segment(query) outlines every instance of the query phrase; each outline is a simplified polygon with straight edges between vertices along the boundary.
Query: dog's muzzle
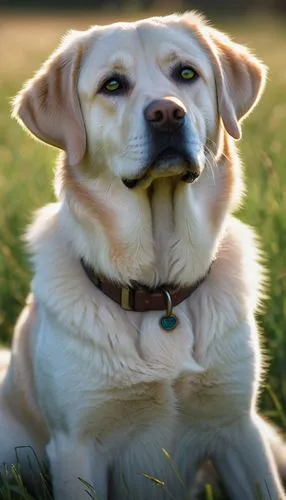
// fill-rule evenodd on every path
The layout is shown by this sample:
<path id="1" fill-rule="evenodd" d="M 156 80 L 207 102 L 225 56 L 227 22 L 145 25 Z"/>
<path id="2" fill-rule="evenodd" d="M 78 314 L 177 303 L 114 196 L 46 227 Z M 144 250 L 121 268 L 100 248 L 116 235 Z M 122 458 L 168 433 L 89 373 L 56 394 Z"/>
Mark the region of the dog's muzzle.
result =
<path id="1" fill-rule="evenodd" d="M 179 176 L 182 181 L 192 183 L 199 177 L 201 170 L 199 163 L 186 147 L 187 142 L 185 121 L 186 123 L 186 108 L 179 100 L 173 97 L 165 97 L 167 98 L 152 101 L 144 110 L 144 116 L 148 134 L 150 138 L 149 159 L 146 166 L 140 176 L 136 178 L 122 179 L 125 186 L 131 189 L 139 185 L 150 176 L 155 177 Z"/>

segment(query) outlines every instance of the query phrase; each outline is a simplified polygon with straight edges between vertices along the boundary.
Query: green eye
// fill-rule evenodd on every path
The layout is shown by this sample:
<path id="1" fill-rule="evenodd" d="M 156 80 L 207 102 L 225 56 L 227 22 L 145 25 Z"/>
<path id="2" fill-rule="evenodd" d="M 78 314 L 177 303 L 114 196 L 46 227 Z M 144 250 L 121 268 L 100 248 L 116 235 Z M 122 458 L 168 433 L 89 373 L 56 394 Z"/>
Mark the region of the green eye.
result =
<path id="1" fill-rule="evenodd" d="M 107 82 L 106 82 L 104 86 L 105 90 L 109 92 L 113 92 L 119 90 L 120 86 L 120 85 L 119 81 L 115 79 L 112 79 Z"/>
<path id="2" fill-rule="evenodd" d="M 126 76 L 126 75 L 115 73 L 112 75 L 107 79 L 103 83 L 99 91 L 100 92 L 107 94 L 113 94 L 116 96 L 120 96 L 126 94 L 131 88 L 131 84 L 129 80 Z"/>
<path id="3" fill-rule="evenodd" d="M 180 78 L 184 80 L 190 80 L 197 76 L 197 73 L 190 67 L 186 67 L 188 66 L 181 68 L 179 72 Z"/>

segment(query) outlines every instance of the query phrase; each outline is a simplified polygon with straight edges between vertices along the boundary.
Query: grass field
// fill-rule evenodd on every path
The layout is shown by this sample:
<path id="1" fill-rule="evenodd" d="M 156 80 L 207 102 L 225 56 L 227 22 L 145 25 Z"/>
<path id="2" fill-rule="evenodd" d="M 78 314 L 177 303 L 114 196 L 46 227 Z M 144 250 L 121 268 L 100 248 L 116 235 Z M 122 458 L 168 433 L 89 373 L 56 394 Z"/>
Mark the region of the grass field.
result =
<path id="1" fill-rule="evenodd" d="M 239 214 L 242 219 L 257 229 L 266 256 L 269 273 L 268 295 L 271 299 L 266 302 L 263 314 L 258 318 L 269 361 L 269 371 L 265 382 L 271 389 L 264 390 L 261 399 L 261 409 L 286 431 L 286 414 L 283 410 L 286 404 L 286 192 L 286 67 L 285 63 L 286 43 L 286 22 L 270 19 L 250 19 L 241 21 L 216 21 L 217 26 L 231 33 L 239 41 L 247 44 L 270 67 L 267 89 L 261 103 L 244 125 L 241 152 L 245 167 L 248 191 L 245 203 Z M 21 235 L 31 216 L 33 210 L 53 199 L 52 181 L 53 177 L 53 164 L 56 154 L 55 150 L 43 146 L 30 139 L 10 117 L 10 100 L 21 86 L 23 81 L 29 78 L 59 41 L 60 36 L 69 28 L 82 28 L 94 23 L 102 24 L 113 20 L 92 14 L 85 17 L 76 16 L 46 17 L 0 16 L 0 196 L 2 208 L 0 212 L 0 342 L 6 345 L 10 343 L 14 323 L 29 290 L 30 270 Z"/>

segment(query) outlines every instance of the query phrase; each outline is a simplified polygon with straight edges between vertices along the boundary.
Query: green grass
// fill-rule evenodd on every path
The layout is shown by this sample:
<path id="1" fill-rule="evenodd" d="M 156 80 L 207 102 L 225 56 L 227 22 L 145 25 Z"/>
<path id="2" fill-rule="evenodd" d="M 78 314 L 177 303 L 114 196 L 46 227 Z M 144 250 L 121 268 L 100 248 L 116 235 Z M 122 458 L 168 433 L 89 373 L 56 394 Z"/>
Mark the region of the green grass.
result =
<path id="1" fill-rule="evenodd" d="M 268 300 L 265 304 L 264 311 L 258 318 L 265 347 L 269 356 L 269 369 L 266 380 L 271 390 L 264 389 L 261 398 L 261 408 L 263 413 L 268 416 L 285 431 L 286 377 L 286 221 L 286 69 L 285 61 L 286 45 L 286 22 L 269 19 L 217 22 L 217 26 L 230 32 L 239 41 L 248 45 L 270 67 L 267 89 L 260 104 L 243 126 L 243 139 L 240 146 L 245 169 L 248 193 L 239 216 L 257 230 L 266 256 L 269 273 Z M 30 219 L 33 210 L 53 199 L 52 182 L 55 151 L 31 140 L 10 117 L 10 100 L 20 88 L 24 80 L 30 77 L 58 42 L 61 35 L 69 28 L 82 28 L 98 21 L 98 16 L 92 14 L 86 19 L 77 17 L 39 18 L 33 19 L 1 16 L 0 57 L 0 195 L 1 202 L 0 221 L 0 343 L 10 344 L 14 324 L 29 290 L 30 274 L 27 256 L 20 237 Z"/>
<path id="2" fill-rule="evenodd" d="M 38 462 L 37 469 L 31 467 L 32 476 L 38 480 L 34 482 L 35 491 L 32 496 L 26 487 L 23 481 L 19 463 L 10 467 L 6 467 L 3 474 L 0 473 L 0 500 L 53 500 L 51 483 L 49 475 L 42 465 Z M 180 500 L 179 498 L 175 498 L 169 489 L 167 484 L 159 479 L 149 474 L 142 473 L 147 482 L 151 482 L 154 488 L 163 490 L 166 494 L 166 498 L 173 500 Z M 168 462 L 174 473 L 174 478 L 179 481 L 182 487 L 182 493 L 185 499 L 188 494 L 188 491 L 172 459 L 166 450 L 162 448 L 162 452 Z M 216 492 L 215 497 L 211 484 L 206 484 L 202 500 L 224 500 L 223 492 Z M 82 488 L 86 493 L 86 499 L 90 498 L 93 500 L 100 500 L 101 498 L 96 493 L 95 489 L 88 483 L 79 477 L 78 480 L 82 483 Z M 136 500 L 136 497 L 132 496 L 126 484 L 126 500 Z M 256 500 L 261 500 L 259 495 Z"/>

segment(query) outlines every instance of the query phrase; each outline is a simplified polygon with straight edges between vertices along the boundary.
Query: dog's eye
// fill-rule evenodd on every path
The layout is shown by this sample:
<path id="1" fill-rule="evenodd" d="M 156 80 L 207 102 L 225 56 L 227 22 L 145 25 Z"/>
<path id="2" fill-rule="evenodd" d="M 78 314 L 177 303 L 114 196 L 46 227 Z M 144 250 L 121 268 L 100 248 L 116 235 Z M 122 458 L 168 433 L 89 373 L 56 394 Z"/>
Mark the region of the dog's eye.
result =
<path id="1" fill-rule="evenodd" d="M 178 68 L 176 68 L 173 74 L 174 77 L 178 80 L 182 82 L 189 82 L 195 80 L 198 76 L 197 72 L 190 66 L 181 66 Z"/>
<path id="2" fill-rule="evenodd" d="M 104 88 L 109 92 L 113 92 L 118 90 L 120 88 L 120 84 L 119 81 L 114 79 L 115 80 L 111 80 L 106 83 Z"/>
<path id="3" fill-rule="evenodd" d="M 104 82 L 100 89 L 100 92 L 102 92 L 106 94 L 113 94 L 117 95 L 126 93 L 129 90 L 130 86 L 129 82 L 125 76 L 121 75 L 113 75 L 113 76 Z"/>
<path id="4" fill-rule="evenodd" d="M 184 80 L 188 80 L 192 79 L 197 75 L 195 71 L 190 67 L 183 67 L 180 71 L 180 77 Z"/>

